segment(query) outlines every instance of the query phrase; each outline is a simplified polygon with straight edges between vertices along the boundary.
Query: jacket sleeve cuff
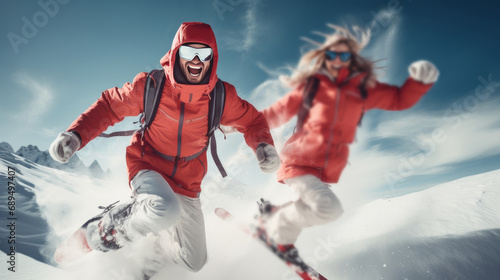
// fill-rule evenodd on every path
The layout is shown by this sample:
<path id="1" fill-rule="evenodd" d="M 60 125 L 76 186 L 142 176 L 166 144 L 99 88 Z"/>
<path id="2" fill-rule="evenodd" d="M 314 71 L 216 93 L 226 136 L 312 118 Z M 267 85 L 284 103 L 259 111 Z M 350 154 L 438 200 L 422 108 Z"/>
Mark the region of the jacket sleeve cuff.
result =
<path id="1" fill-rule="evenodd" d="M 80 147 L 79 149 L 83 148 L 81 135 L 75 130 L 68 130 L 67 132 L 73 133 L 78 139 L 80 143 Z"/>

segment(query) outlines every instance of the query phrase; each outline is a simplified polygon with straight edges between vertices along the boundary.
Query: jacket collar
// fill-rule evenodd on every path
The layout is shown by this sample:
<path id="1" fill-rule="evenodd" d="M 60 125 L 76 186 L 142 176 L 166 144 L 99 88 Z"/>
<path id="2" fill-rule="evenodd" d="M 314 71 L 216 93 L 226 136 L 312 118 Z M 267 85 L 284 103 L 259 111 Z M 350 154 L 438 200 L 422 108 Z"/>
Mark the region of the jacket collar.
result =
<path id="1" fill-rule="evenodd" d="M 358 72 L 352 72 L 347 68 L 341 68 L 339 72 L 339 74 L 337 78 L 333 78 L 328 70 L 324 68 L 321 68 L 318 72 L 318 74 L 325 76 L 333 83 L 336 85 L 340 86 L 349 83 L 355 83 L 359 84 L 363 78 L 367 75 L 366 73 Z"/>

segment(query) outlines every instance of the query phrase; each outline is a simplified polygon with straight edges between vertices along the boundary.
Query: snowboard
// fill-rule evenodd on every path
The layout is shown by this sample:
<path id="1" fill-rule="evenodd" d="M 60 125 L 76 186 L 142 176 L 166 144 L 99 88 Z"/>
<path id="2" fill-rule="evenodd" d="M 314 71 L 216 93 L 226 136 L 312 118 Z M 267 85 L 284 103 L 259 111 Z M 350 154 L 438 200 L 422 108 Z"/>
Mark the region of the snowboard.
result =
<path id="1" fill-rule="evenodd" d="M 327 280 L 327 279 L 308 265 L 303 262 L 299 264 L 290 262 L 284 259 L 276 250 L 276 249 L 268 245 L 264 240 L 260 238 L 257 229 L 238 221 L 231 213 L 226 210 L 222 208 L 216 208 L 214 211 L 216 215 L 221 219 L 239 228 L 254 238 L 258 240 L 275 255 L 281 260 L 285 262 L 288 267 L 293 271 L 300 277 L 305 280 Z"/>

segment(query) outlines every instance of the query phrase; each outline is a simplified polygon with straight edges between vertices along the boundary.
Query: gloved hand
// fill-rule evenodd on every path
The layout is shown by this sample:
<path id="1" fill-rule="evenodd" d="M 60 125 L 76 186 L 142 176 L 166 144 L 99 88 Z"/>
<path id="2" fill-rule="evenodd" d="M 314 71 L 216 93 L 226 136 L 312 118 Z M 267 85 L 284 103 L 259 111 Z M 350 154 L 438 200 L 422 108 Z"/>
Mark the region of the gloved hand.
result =
<path id="1" fill-rule="evenodd" d="M 439 74 L 439 72 L 435 65 L 428 61 L 422 60 L 412 63 L 409 67 L 409 71 L 410 75 L 414 80 L 419 81 L 425 84 L 430 84 L 436 82 L 438 78 Z"/>
<path id="2" fill-rule="evenodd" d="M 231 126 L 229 126 L 219 125 L 219 127 L 222 131 L 224 134 L 229 135 L 227 134 L 232 134 L 238 132 L 237 129 Z"/>
<path id="3" fill-rule="evenodd" d="M 66 163 L 81 146 L 81 142 L 79 138 L 75 133 L 71 132 L 61 132 L 58 136 L 50 146 L 49 153 L 54 160 L 62 163 Z"/>
<path id="4" fill-rule="evenodd" d="M 275 147 L 269 144 L 265 143 L 260 143 L 257 148 L 256 151 L 257 158 L 259 162 L 260 167 L 263 172 L 270 173 L 274 172 L 279 169 L 281 162 L 281 161 Z"/>

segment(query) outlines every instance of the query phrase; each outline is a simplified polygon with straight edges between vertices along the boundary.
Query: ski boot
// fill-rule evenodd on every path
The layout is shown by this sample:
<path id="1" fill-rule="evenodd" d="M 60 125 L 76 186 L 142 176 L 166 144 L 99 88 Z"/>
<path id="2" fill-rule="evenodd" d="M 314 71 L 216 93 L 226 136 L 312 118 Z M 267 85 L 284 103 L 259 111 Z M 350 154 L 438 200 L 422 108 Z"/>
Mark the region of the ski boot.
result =
<path id="1" fill-rule="evenodd" d="M 259 209 L 260 215 L 256 215 L 257 222 L 256 231 L 258 238 L 262 240 L 275 254 L 279 254 L 283 255 L 288 249 L 287 245 L 281 245 L 277 244 L 269 237 L 267 232 L 265 228 L 266 223 L 269 218 L 279 207 L 274 205 L 269 201 L 265 201 L 262 197 L 260 201 L 257 202 Z"/>
<path id="2" fill-rule="evenodd" d="M 276 206 L 265 200 L 262 197 L 259 203 L 258 201 L 260 215 L 257 216 L 258 224 L 256 231 L 258 238 L 262 240 L 269 248 L 274 253 L 280 258 L 287 263 L 287 265 L 296 267 L 304 273 L 304 275 L 308 275 L 309 279 L 319 279 L 317 273 L 308 266 L 299 255 L 297 248 L 292 244 L 278 244 L 268 236 L 264 226 L 267 219 L 275 212 L 279 209 L 279 206 Z"/>
<path id="3" fill-rule="evenodd" d="M 260 201 L 261 202 L 257 201 L 258 206 L 260 215 L 256 215 L 255 218 L 257 221 L 257 225 L 255 225 L 255 229 L 258 237 L 270 247 L 272 248 L 275 247 L 271 239 L 269 238 L 265 229 L 265 224 L 268 218 L 276 211 L 278 207 L 274 205 L 269 201 L 267 201 L 262 198 L 261 197 Z M 274 248 L 273 251 L 275 251 Z"/>
<path id="4" fill-rule="evenodd" d="M 112 250 L 118 250 L 126 243 L 132 241 L 127 235 L 124 229 L 123 224 L 132 212 L 135 205 L 135 198 L 130 201 L 123 204 L 117 205 L 118 201 L 109 205 L 106 207 L 100 206 L 99 209 L 104 209 L 102 213 L 89 220 L 86 226 L 86 236 L 89 247 L 95 250 L 106 252 Z"/>

